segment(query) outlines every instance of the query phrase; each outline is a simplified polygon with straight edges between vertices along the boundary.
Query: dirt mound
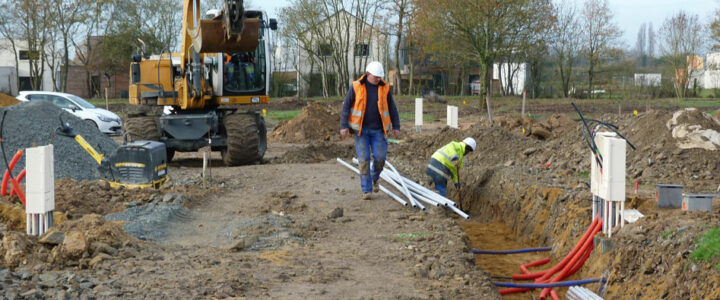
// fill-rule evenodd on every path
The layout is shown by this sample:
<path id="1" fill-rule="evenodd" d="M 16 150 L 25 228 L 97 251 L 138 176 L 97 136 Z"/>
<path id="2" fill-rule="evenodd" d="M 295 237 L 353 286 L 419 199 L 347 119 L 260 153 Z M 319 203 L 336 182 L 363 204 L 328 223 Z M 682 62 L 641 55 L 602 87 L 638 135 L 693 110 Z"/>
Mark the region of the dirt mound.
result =
<path id="1" fill-rule="evenodd" d="M 672 118 L 666 122 L 666 126 L 672 132 L 672 136 L 677 140 L 677 146 L 682 149 L 688 149 L 699 148 L 714 151 L 720 147 L 720 124 L 709 115 L 694 108 L 687 108 L 684 110 L 678 111 L 674 113 Z"/>
<path id="2" fill-rule="evenodd" d="M 560 136 L 569 130 L 573 130 L 577 126 L 577 122 L 572 120 L 563 114 L 553 114 L 548 119 L 541 121 L 515 116 L 505 116 L 497 117 L 493 125 L 501 127 L 515 133 L 533 137 L 538 139 L 545 140 L 556 138 Z"/>
<path id="3" fill-rule="evenodd" d="M 350 158 L 355 156 L 354 146 L 350 144 L 340 144 L 324 142 L 317 144 L 311 144 L 301 149 L 292 150 L 285 153 L 283 156 L 271 159 L 271 163 L 277 164 L 292 163 L 313 163 L 322 162 L 340 157 L 343 158 Z"/>
<path id="4" fill-rule="evenodd" d="M 28 237 L 25 233 L 17 231 L 2 232 L 3 237 L 0 246 L 0 260 L 5 268 L 13 268 L 23 264 L 33 265 L 39 263 L 47 263 L 63 266 L 78 266 L 82 268 L 91 267 L 105 260 L 111 259 L 116 256 L 134 256 L 139 241 L 123 231 L 119 224 L 105 220 L 99 215 L 92 214 L 75 221 L 68 221 L 53 227 L 45 234 L 38 238 Z"/>
<path id="5" fill-rule="evenodd" d="M 317 103 L 310 103 L 304 107 L 298 115 L 293 119 L 280 122 L 275 128 L 269 137 L 269 141 L 293 143 L 307 143 L 315 141 L 322 141 L 337 140 L 339 137 L 338 133 L 340 118 L 339 110 L 333 106 Z"/>
<path id="6" fill-rule="evenodd" d="M 587 276 L 600 274 L 604 271 L 608 271 L 609 281 L 606 299 L 624 297 L 628 295 L 638 295 L 650 299 L 720 299 L 720 271 L 708 264 L 691 261 L 690 256 L 704 232 L 719 225 L 720 219 L 715 215 L 704 212 L 695 212 L 689 213 L 673 210 L 660 215 L 656 214 L 646 216 L 613 235 L 614 244 L 613 251 L 605 254 L 594 253 L 591 259 L 594 263 L 587 269 Z"/>
<path id="7" fill-rule="evenodd" d="M 155 197 L 162 197 L 159 191 L 152 189 L 136 189 L 132 190 L 121 188 L 117 189 L 111 188 L 106 182 L 90 182 L 86 181 L 80 182 L 67 178 L 56 181 L 55 188 L 56 211 L 66 212 L 67 216 L 72 219 L 76 219 L 88 214 L 98 214 L 102 215 L 123 210 L 127 206 L 136 205 L 151 201 Z"/>
<path id="8" fill-rule="evenodd" d="M 51 103 L 43 101 L 34 102 L 25 102 L 0 109 L 0 115 L 7 111 L 2 130 L 5 152 L 8 162 L 18 149 L 24 149 L 29 147 L 45 145 L 52 143 L 54 146 L 55 178 L 71 178 L 79 180 L 95 180 L 101 177 L 97 171 L 98 163 L 73 139 L 55 134 L 55 129 L 60 126 L 60 117 L 72 127 L 81 136 L 100 153 L 111 154 L 118 146 L 114 141 L 95 127 L 67 112 Z M 16 166 L 14 174 L 18 174 L 25 167 L 25 161 L 23 157 Z M 0 169 L 5 169 L 5 162 L 0 158 Z"/>
<path id="9" fill-rule="evenodd" d="M 16 99 L 16 98 L 6 94 L 2 93 L 0 93 L 0 107 L 4 107 L 14 105 L 20 102 L 20 101 Z"/>

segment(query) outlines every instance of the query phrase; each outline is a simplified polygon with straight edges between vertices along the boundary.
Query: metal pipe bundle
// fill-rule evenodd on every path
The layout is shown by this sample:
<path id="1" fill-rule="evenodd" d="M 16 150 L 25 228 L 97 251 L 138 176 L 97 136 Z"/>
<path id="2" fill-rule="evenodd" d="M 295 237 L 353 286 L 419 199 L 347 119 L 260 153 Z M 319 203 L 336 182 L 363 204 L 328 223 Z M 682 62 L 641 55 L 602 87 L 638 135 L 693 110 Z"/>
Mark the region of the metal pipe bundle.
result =
<path id="1" fill-rule="evenodd" d="M 412 206 L 424 210 L 427 208 L 420 202 L 439 207 L 446 207 L 462 217 L 466 219 L 470 218 L 468 214 L 459 209 L 453 201 L 434 192 L 413 181 L 406 178 L 399 174 L 397 170 L 390 162 L 386 161 L 387 169 L 382 171 L 380 176 L 383 180 L 402 192 Z M 384 186 L 379 186 L 380 190 L 388 194 L 395 200 L 407 206 L 407 202 L 389 191 Z M 358 170 L 341 159 L 337 157 L 337 161 L 359 174 Z M 353 163 L 358 164 L 358 160 L 353 157 Z"/>

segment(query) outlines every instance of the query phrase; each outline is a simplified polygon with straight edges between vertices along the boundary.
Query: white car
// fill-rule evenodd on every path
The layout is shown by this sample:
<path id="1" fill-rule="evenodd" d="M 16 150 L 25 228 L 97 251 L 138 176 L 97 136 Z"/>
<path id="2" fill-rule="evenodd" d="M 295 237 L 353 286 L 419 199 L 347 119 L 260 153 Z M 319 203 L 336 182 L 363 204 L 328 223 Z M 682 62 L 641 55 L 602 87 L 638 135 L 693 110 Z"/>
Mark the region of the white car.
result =
<path id="1" fill-rule="evenodd" d="M 34 91 L 21 91 L 16 98 L 21 101 L 48 101 L 84 120 L 99 129 L 101 132 L 109 134 L 120 134 L 122 129 L 122 122 L 119 116 L 114 113 L 104 109 L 98 108 L 82 98 L 71 94 L 56 92 Z"/>

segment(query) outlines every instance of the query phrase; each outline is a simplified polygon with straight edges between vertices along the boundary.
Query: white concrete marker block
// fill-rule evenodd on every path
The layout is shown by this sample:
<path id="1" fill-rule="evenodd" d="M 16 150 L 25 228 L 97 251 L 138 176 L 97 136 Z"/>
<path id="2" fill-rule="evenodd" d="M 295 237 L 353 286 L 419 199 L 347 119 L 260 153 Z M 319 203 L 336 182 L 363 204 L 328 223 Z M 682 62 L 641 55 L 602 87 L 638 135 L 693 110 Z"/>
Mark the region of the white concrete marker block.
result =
<path id="1" fill-rule="evenodd" d="M 416 98 L 415 101 L 415 119 L 416 131 L 421 131 L 423 124 L 423 98 Z"/>
<path id="2" fill-rule="evenodd" d="M 452 128 L 458 128 L 458 107 L 456 106 L 452 106 L 448 105 L 447 108 L 447 125 Z"/>
<path id="3" fill-rule="evenodd" d="M 26 155 L 26 213 L 41 214 L 54 210 L 55 201 L 54 200 L 54 170 L 53 145 L 48 145 L 39 147 L 27 148 Z"/>

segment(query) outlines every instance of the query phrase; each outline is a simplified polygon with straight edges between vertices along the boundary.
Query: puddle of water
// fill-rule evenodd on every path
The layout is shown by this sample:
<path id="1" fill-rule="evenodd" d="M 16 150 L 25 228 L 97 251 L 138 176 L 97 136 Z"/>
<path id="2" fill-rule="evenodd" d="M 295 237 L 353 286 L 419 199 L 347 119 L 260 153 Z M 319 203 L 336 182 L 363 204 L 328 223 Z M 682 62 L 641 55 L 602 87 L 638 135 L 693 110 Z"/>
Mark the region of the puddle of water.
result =
<path id="1" fill-rule="evenodd" d="M 470 221 L 463 221 L 458 224 L 464 229 L 470 240 L 473 249 L 494 250 L 507 250 L 538 247 L 545 245 L 529 245 L 523 244 L 514 239 L 515 234 L 512 229 L 502 222 L 482 223 Z M 476 255 L 476 264 L 484 270 L 488 272 L 493 276 L 510 276 L 521 273 L 520 265 L 549 257 L 549 252 L 535 252 L 533 253 L 525 253 L 505 255 Z M 530 292 L 507 295 L 502 299 L 534 299 Z M 551 262 L 542 266 L 531 268 L 531 271 L 543 270 L 554 265 L 552 260 Z M 513 280 L 506 278 L 492 278 L 493 281 L 511 282 Z M 539 295 L 539 290 L 535 290 L 535 295 Z"/>

